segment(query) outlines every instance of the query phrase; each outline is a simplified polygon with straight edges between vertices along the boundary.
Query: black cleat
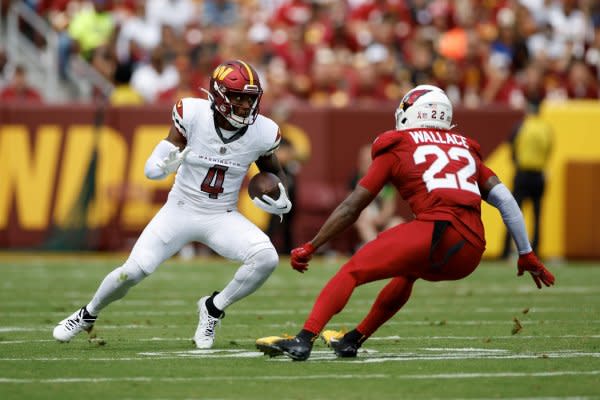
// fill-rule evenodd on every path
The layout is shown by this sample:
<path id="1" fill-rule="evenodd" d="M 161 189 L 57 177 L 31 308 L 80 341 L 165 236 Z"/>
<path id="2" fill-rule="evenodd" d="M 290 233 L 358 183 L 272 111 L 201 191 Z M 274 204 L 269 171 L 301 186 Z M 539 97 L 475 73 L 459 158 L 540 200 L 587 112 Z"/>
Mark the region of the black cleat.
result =
<path id="1" fill-rule="evenodd" d="M 296 361 L 304 361 L 308 359 L 311 353 L 313 343 L 308 340 L 304 340 L 297 337 L 286 338 L 272 337 L 257 339 L 256 347 L 266 355 L 273 357 L 280 355 L 285 355 Z"/>
<path id="2" fill-rule="evenodd" d="M 291 338 L 293 336 L 284 335 L 283 337 L 279 336 L 270 336 L 257 339 L 255 343 L 257 349 L 261 351 L 266 355 L 270 357 L 274 357 L 279 356 L 284 354 L 276 345 L 277 342 Z"/>
<path id="3" fill-rule="evenodd" d="M 331 348 L 338 357 L 343 358 L 353 358 L 357 356 L 358 349 L 360 348 L 361 344 L 357 342 L 351 341 L 347 339 L 343 332 L 339 331 L 329 330 L 325 330 L 321 335 L 326 344 Z"/>
<path id="4" fill-rule="evenodd" d="M 308 359 L 311 353 L 313 343 L 309 341 L 295 337 L 290 339 L 285 339 L 276 343 L 275 342 L 275 346 L 284 354 L 296 361 L 304 361 Z"/>
<path id="5" fill-rule="evenodd" d="M 356 343 L 350 343 L 346 342 L 342 339 L 341 341 L 331 341 L 330 346 L 334 351 L 337 356 L 343 358 L 352 358 L 357 357 L 358 348 L 361 347 Z"/>
<path id="6" fill-rule="evenodd" d="M 285 355 L 296 361 L 304 361 L 308 359 L 311 353 L 314 340 L 319 336 L 307 330 L 303 329 L 295 336 L 284 335 L 283 337 L 271 336 L 257 339 L 256 343 L 256 347 L 266 355 L 273 357 L 280 355 Z"/>

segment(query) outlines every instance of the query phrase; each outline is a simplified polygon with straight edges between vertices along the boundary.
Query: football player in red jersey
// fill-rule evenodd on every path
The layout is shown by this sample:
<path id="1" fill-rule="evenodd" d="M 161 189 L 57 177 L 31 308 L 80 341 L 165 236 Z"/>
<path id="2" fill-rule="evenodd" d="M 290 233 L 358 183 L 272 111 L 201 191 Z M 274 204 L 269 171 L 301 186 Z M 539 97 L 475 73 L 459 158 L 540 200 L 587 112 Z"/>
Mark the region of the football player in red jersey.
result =
<path id="1" fill-rule="evenodd" d="M 265 195 L 253 199 L 255 204 L 267 212 L 279 215 L 288 213 L 292 206 L 283 183 L 286 177 L 274 152 L 278 148 L 281 138 L 279 126 L 272 120 L 258 112 L 263 91 L 259 77 L 253 67 L 241 60 L 230 60 L 221 64 L 213 71 L 207 99 L 188 97 L 178 101 L 172 109 L 172 124 L 167 137 L 158 143 L 146 162 L 144 171 L 147 178 L 158 180 L 175 173 L 175 180 L 165 204 L 152 219 L 141 234 L 124 264 L 110 272 L 101 283 L 89 303 L 58 323 L 53 331 L 54 339 L 66 343 L 81 332 L 91 330 L 100 312 L 113 302 L 124 297 L 130 289 L 155 272 L 160 265 L 188 243 L 198 241 L 224 257 L 241 263 L 235 274 L 222 290 L 200 298 L 197 303 L 199 321 L 193 340 L 197 348 L 208 349 L 214 345 L 216 327 L 224 316 L 226 308 L 255 292 L 274 271 L 279 261 L 277 252 L 267 235 L 237 210 L 240 189 L 250 167 L 254 162 L 260 170 L 273 173 L 280 177 L 278 198 Z"/>
<path id="2" fill-rule="evenodd" d="M 355 357 L 361 344 L 399 310 L 409 299 L 414 282 L 418 279 L 433 281 L 462 279 L 472 273 L 479 264 L 485 248 L 484 230 L 480 210 L 482 198 L 498 209 L 519 250 L 518 275 L 529 272 L 538 288 L 552 285 L 555 279 L 534 254 L 528 239 L 522 214 L 511 193 L 482 161 L 478 142 L 452 131 L 452 105 L 444 92 L 435 86 L 421 85 L 408 92 L 402 100 L 396 112 L 396 129 L 379 135 L 372 144 L 372 165 L 354 190 L 332 213 L 314 238 L 291 252 L 291 267 L 300 272 L 305 272 L 312 255 L 318 248 L 355 222 L 363 209 L 371 202 L 386 183 L 392 183 L 411 207 L 416 219 L 387 230 L 361 248 L 332 278 L 322 290 L 302 330 L 295 337 L 286 339 L 270 337 L 257 340 L 257 347 L 270 356 L 284 354 L 295 360 L 306 360 L 310 355 L 313 342 L 331 318 L 343 309 L 355 287 L 375 280 L 391 279 L 379 294 L 369 313 L 355 329 L 345 334 L 335 331 L 324 331 L 322 335 L 338 357 Z"/>

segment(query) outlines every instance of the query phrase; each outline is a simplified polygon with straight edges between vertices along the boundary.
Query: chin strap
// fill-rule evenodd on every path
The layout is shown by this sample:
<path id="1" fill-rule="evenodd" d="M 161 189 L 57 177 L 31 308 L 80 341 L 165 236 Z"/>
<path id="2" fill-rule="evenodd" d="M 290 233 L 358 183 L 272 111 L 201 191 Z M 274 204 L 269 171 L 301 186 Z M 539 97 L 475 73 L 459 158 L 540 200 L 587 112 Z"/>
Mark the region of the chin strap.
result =
<path id="1" fill-rule="evenodd" d="M 211 93 L 207 90 L 203 88 L 201 88 L 199 89 L 207 94 L 207 96 L 208 100 L 214 103 L 214 98 Z"/>

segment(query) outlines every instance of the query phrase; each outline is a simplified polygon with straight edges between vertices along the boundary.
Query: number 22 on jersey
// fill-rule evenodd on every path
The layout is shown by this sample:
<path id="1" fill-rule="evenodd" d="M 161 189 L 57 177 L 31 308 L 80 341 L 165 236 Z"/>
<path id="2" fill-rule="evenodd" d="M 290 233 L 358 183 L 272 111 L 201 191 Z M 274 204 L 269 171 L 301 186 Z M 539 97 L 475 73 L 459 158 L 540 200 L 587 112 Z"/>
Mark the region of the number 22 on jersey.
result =
<path id="1" fill-rule="evenodd" d="M 428 192 L 437 189 L 457 189 L 466 190 L 481 195 L 477 183 L 470 182 L 467 180 L 476 173 L 476 161 L 467 149 L 459 147 L 452 147 L 445 151 L 437 145 L 423 145 L 418 147 L 413 154 L 414 161 L 417 165 L 426 162 L 426 155 L 435 156 L 435 160 L 423 174 L 422 177 L 426 185 Z M 455 173 L 447 173 L 442 177 L 435 176 L 442 173 L 451 160 L 462 160 L 466 160 L 467 164 Z"/>

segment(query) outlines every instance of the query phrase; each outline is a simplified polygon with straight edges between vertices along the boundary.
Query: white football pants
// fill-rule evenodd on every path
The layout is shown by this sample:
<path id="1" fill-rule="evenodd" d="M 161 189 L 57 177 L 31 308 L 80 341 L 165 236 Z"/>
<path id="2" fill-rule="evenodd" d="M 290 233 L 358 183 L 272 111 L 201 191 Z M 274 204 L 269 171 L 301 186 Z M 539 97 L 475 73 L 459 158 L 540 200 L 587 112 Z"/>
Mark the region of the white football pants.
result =
<path id="1" fill-rule="evenodd" d="M 127 261 L 120 267 L 107 274 L 87 308 L 89 314 L 96 315 L 110 303 L 123 297 L 130 288 L 155 271 L 160 264 L 175 254 L 186 244 L 195 241 L 205 244 L 223 257 L 244 263 L 236 272 L 233 280 L 214 298 L 214 305 L 221 310 L 252 293 L 261 286 L 274 270 L 278 263 L 278 255 L 268 236 L 236 210 L 218 213 L 200 213 L 190 208 L 183 202 L 171 197 L 145 228 L 135 245 Z"/>

